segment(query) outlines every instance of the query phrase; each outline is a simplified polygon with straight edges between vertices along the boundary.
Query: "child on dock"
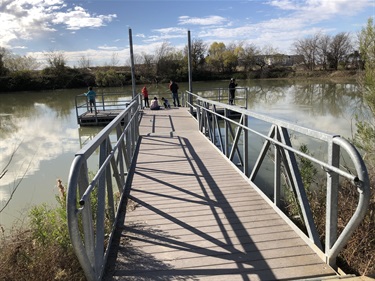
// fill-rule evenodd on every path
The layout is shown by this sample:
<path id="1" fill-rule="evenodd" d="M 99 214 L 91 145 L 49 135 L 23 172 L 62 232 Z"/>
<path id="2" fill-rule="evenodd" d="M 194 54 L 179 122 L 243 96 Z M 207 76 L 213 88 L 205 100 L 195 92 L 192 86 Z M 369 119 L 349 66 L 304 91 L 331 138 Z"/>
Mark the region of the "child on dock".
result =
<path id="1" fill-rule="evenodd" d="M 96 107 L 96 94 L 95 90 L 94 92 L 92 87 L 89 87 L 88 90 L 89 90 L 86 94 L 85 92 L 85 96 L 87 96 L 90 108 L 90 111 L 92 114 L 93 110 L 93 106 L 96 114 L 97 112 L 98 114 Z"/>
<path id="2" fill-rule="evenodd" d="M 145 108 L 150 107 L 149 104 L 148 93 L 148 91 L 145 85 L 142 89 L 142 94 L 144 98 L 145 107 L 144 105 Z"/>
<path id="3" fill-rule="evenodd" d="M 170 105 L 168 100 L 163 97 L 161 98 L 163 102 L 165 108 L 170 108 Z"/>

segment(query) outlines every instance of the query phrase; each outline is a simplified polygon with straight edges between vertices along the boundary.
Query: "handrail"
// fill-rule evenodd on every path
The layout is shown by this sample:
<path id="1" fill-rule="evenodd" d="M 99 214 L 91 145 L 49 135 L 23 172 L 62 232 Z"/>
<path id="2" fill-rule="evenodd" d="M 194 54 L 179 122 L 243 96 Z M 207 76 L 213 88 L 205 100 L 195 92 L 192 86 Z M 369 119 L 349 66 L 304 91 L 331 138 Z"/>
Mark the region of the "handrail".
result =
<path id="1" fill-rule="evenodd" d="M 370 193 L 369 179 L 366 167 L 357 149 L 345 139 L 337 135 L 329 134 L 294 124 L 286 121 L 255 113 L 243 108 L 226 104 L 208 99 L 186 90 L 186 106 L 190 107 L 190 112 L 195 112 L 199 129 L 232 163 L 237 155 L 236 165 L 253 186 L 259 191 L 264 192 L 254 183 L 258 173 L 266 157 L 271 146 L 274 148 L 272 157 L 274 163 L 273 174 L 273 192 L 271 196 L 263 193 L 263 197 L 288 221 L 314 250 L 332 267 L 336 267 L 336 258 L 364 217 L 369 203 Z M 313 218 L 296 156 L 306 159 L 321 167 L 327 176 L 327 192 L 325 242 L 325 250 L 323 250 Z M 339 237 L 337 237 L 337 217 L 339 176 L 348 180 L 359 191 L 359 198 L 356 210 Z M 286 176 L 286 181 L 294 192 L 295 196 L 298 201 L 307 233 L 302 232 L 280 209 L 280 204 L 282 188 L 281 179 L 282 174 Z M 290 132 L 294 132 L 313 140 L 325 143 L 328 151 L 326 161 L 322 160 L 302 152 L 292 147 Z M 355 175 L 341 169 L 339 165 L 339 160 L 342 155 L 341 149 L 345 151 L 355 167 Z M 267 135 L 251 128 L 251 120 L 263 121 L 270 125 L 270 129 Z M 258 145 L 259 154 L 254 156 L 254 141 L 250 142 L 250 135 L 262 139 L 263 145 Z M 229 117 L 229 113 L 237 113 L 239 121 Z M 251 169 L 249 161 L 257 159 Z M 253 151 L 250 158 L 250 147 Z M 242 147 L 238 144 L 242 141 Z"/>
<path id="2" fill-rule="evenodd" d="M 107 93 L 102 92 L 96 96 L 96 107 L 98 111 L 105 111 L 123 109 L 127 107 L 131 98 L 131 94 L 128 99 L 124 100 L 123 93 L 117 93 L 105 92 Z M 80 94 L 75 97 L 75 107 L 77 123 L 80 124 L 80 116 L 84 113 L 89 111 L 89 103 L 86 94 Z M 94 112 L 95 117 L 97 116 L 97 112 Z"/>
<path id="3" fill-rule="evenodd" d="M 127 176 L 132 164 L 138 146 L 140 113 L 141 104 L 139 95 L 130 101 L 127 107 L 93 139 L 76 154 L 70 169 L 67 193 L 67 217 L 69 233 L 76 255 L 84 271 L 87 280 L 101 280 L 108 255 L 119 211 L 117 207 L 121 205 L 126 190 Z M 90 166 L 96 162 L 98 163 L 99 169 L 90 181 Z M 120 202 L 115 202 L 115 193 L 119 194 Z M 117 191 L 112 190 L 117 184 Z"/>

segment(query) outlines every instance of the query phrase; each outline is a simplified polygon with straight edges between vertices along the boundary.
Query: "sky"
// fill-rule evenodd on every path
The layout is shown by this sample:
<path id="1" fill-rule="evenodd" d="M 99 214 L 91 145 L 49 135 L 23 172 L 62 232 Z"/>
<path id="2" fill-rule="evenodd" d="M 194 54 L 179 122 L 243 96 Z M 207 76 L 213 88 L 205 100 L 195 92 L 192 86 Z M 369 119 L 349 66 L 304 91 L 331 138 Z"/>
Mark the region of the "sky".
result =
<path id="1" fill-rule="evenodd" d="M 145 54 L 153 54 L 164 42 L 177 49 L 181 49 L 188 44 L 188 30 L 192 40 L 201 40 L 209 45 L 214 42 L 232 43 L 249 45 L 253 44 L 260 48 L 271 47 L 285 54 L 293 54 L 293 43 L 297 40 L 319 33 L 334 35 L 344 31 L 350 33 L 355 41 L 356 35 L 366 24 L 369 17 L 375 17 L 375 0 L 212 0 L 192 0 L 188 1 L 178 0 L 163 1 L 151 0 L 30 0 L 0 0 L 0 46 L 15 54 L 37 57 L 42 63 L 46 58 L 46 54 L 53 52 L 63 53 L 69 66 L 79 66 L 79 62 L 83 57 L 89 60 L 91 66 L 111 65 L 115 63 L 119 65 L 130 65 L 130 31 L 135 56 Z"/>

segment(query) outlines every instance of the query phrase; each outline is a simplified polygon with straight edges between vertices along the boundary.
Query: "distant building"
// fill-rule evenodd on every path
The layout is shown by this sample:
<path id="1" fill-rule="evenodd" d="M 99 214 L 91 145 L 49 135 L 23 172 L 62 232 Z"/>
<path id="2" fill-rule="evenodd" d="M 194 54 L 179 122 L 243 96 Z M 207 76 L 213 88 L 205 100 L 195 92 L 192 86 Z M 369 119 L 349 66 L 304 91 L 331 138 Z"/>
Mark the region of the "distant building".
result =
<path id="1" fill-rule="evenodd" d="M 271 66 L 292 66 L 301 64 L 305 61 L 303 55 L 292 55 L 276 54 L 274 55 L 258 55 L 254 57 L 254 60 L 257 65 L 261 65 L 266 66 L 264 65 Z"/>

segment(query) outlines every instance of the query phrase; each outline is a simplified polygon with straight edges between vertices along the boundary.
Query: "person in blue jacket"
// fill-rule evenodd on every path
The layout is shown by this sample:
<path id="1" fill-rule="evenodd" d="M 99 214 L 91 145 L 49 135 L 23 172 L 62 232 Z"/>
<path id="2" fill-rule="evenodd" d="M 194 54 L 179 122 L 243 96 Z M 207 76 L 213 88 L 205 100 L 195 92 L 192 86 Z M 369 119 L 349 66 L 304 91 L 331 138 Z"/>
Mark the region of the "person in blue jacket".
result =
<path id="1" fill-rule="evenodd" d="M 96 104 L 96 93 L 91 86 L 87 89 L 89 90 L 86 94 L 85 92 L 85 96 L 87 96 L 90 107 L 90 111 L 92 114 L 93 110 L 93 106 L 96 114 L 97 113 Z"/>

